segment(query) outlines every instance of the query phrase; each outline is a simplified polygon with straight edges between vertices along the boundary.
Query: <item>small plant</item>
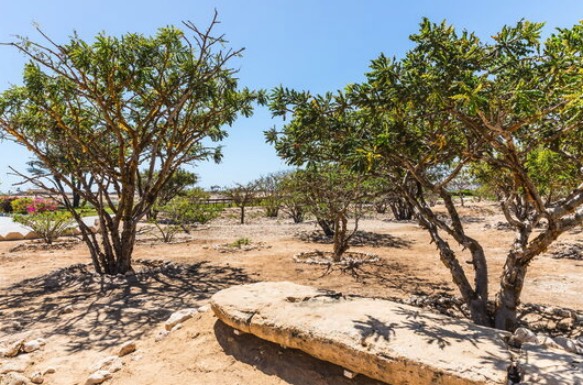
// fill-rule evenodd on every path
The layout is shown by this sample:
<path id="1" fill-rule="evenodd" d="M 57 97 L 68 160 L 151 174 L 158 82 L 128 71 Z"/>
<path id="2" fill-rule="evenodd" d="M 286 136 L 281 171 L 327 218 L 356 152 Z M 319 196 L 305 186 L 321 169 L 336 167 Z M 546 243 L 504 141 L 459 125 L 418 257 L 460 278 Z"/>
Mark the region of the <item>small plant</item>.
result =
<path id="1" fill-rule="evenodd" d="M 17 214 L 13 217 L 14 222 L 19 223 L 30 229 L 41 237 L 45 243 L 50 244 L 59 237 L 67 232 L 71 227 L 73 223 L 72 217 L 70 213 L 61 211 L 43 211 L 36 213 L 27 215 Z"/>
<path id="2" fill-rule="evenodd" d="M 244 246 L 248 246 L 251 244 L 251 240 L 249 239 L 250 238 L 242 237 L 229 244 L 229 246 L 233 248 L 237 248 L 241 249 Z"/>
<path id="3" fill-rule="evenodd" d="M 201 189 L 193 189 L 184 196 L 175 197 L 164 205 L 155 207 L 155 211 L 160 212 L 160 218 L 151 221 L 159 231 L 161 235 L 161 240 L 166 243 L 172 242 L 176 234 L 182 231 L 189 233 L 190 229 L 196 227 L 197 225 L 206 223 L 215 218 L 219 215 L 220 209 L 203 202 L 208 198 L 208 194 L 204 193 Z"/>

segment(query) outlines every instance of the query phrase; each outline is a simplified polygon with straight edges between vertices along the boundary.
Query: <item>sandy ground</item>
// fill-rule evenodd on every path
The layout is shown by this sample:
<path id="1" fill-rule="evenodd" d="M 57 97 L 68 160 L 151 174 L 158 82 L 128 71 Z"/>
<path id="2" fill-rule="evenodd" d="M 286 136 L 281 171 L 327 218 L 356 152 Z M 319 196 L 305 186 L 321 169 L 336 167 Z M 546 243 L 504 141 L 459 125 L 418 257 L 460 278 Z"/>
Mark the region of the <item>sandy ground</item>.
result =
<path id="1" fill-rule="evenodd" d="M 394 298 L 407 298 L 415 294 L 458 294 L 426 233 L 414 223 L 396 223 L 383 216 L 362 220 L 360 229 L 374 234 L 375 245 L 354 246 L 351 250 L 377 254 L 381 262 L 352 271 L 295 263 L 291 256 L 303 251 L 330 250 L 332 245 L 302 242 L 296 234 L 317 230 L 315 223 L 292 224 L 288 219 L 265 219 L 257 209 L 249 213 L 247 225 L 237 225 L 236 213 L 232 212 L 172 244 L 159 243 L 151 233 L 142 235 L 135 252 L 137 276 L 105 278 L 92 274 L 87 251 L 82 243 L 66 242 L 47 250 L 30 241 L 0 243 L 0 341 L 22 336 L 46 338 L 47 344 L 43 350 L 23 356 L 27 374 L 50 367 L 57 371 L 45 377 L 45 384 L 83 384 L 95 362 L 115 352 L 123 342 L 132 339 L 138 342 L 138 351 L 124 358 L 125 365 L 108 383 L 121 385 L 140 384 L 321 384 L 377 384 L 361 376 L 351 382 L 343 378 L 341 368 L 248 336 L 236 336 L 207 311 L 186 322 L 183 328 L 161 339 L 157 338 L 165 319 L 176 310 L 204 305 L 215 291 L 232 285 L 260 281 L 289 281 L 335 290 L 347 294 Z M 553 259 L 550 255 L 542 255 L 530 266 L 523 298 L 524 302 L 583 310 L 583 299 L 579 291 L 583 280 L 583 260 Z M 487 251 L 490 270 L 491 291 L 495 292 L 505 253 L 512 241 L 512 232 L 484 228 L 500 219 L 492 207 L 474 204 L 463 210 L 470 233 L 481 241 Z M 226 251 L 217 245 L 233 242 L 241 238 L 248 238 L 256 248 Z M 562 242 L 582 240 L 580 230 L 561 237 Z"/>

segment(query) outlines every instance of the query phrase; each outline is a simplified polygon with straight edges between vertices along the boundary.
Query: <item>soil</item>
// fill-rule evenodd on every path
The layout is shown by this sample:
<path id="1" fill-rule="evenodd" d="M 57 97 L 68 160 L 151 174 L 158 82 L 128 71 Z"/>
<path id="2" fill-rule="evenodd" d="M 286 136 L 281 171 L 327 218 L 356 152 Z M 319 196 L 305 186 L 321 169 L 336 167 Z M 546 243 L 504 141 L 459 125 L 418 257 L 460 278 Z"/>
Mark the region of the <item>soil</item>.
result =
<path id="1" fill-rule="evenodd" d="M 319 251 L 330 252 L 332 247 L 319 233 L 315 221 L 295 225 L 290 219 L 266 219 L 260 209 L 248 210 L 247 225 L 238 224 L 238 212 L 227 210 L 222 217 L 187 235 L 182 234 L 171 244 L 162 243 L 145 231 L 135 248 L 135 275 L 104 277 L 94 275 L 84 243 L 66 240 L 45 246 L 33 241 L 0 242 L 0 342 L 23 336 L 46 338 L 47 343 L 43 350 L 30 354 L 26 374 L 51 367 L 57 372 L 46 376 L 45 384 L 83 384 L 95 363 L 118 350 L 129 339 L 137 341 L 138 351 L 123 358 L 125 366 L 106 383 L 119 385 L 142 384 L 294 384 L 330 385 L 335 384 L 379 384 L 360 375 L 354 380 L 344 379 L 341 368 L 312 358 L 298 351 L 288 350 L 248 335 L 237 336 L 226 326 L 217 321 L 209 311 L 200 313 L 177 330 L 162 338 L 163 322 L 176 310 L 205 305 L 214 292 L 232 285 L 261 281 L 287 281 L 329 289 L 347 294 L 380 297 L 424 303 L 420 298 L 454 298 L 458 293 L 426 232 L 413 222 L 395 222 L 390 216 L 372 215 L 360 222 L 360 232 L 349 251 L 378 256 L 380 261 L 344 266 L 296 263 L 293 257 L 301 253 Z M 554 258 L 566 245 L 577 244 L 583 239 L 579 229 L 561 237 L 557 247 L 538 257 L 530 266 L 523 295 L 523 303 L 565 308 L 583 312 L 583 299 L 579 290 L 583 282 L 583 262 L 576 258 Z M 503 220 L 492 203 L 469 203 L 461 211 L 469 233 L 480 241 L 487 252 L 490 271 L 490 291 L 496 291 L 506 252 L 512 243 L 513 233 L 496 225 Z M 242 239 L 247 239 L 245 247 L 230 247 Z M 458 249 L 463 261 L 470 258 L 466 251 Z M 471 264 L 464 264 L 465 269 L 471 270 Z"/>

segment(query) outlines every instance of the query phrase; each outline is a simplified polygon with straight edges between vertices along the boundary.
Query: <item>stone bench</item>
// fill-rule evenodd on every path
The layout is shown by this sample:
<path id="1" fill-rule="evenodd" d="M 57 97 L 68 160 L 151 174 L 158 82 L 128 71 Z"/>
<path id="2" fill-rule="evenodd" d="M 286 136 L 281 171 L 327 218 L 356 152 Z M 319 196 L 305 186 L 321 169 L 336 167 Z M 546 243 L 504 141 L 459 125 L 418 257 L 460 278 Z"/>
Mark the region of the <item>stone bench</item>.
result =
<path id="1" fill-rule="evenodd" d="M 506 384 L 511 357 L 504 339 L 508 333 L 425 311 L 417 308 L 385 300 L 366 298 L 344 297 L 338 294 L 286 282 L 272 283 L 267 282 L 232 287 L 216 293 L 211 300 L 211 308 L 221 321 L 238 330 L 287 347 L 301 350 L 315 357 L 338 365 L 354 373 L 359 373 L 393 385 L 427 385 Z M 530 384 L 583 384 L 583 366 L 572 355 L 546 356 L 531 351 L 524 382 Z"/>

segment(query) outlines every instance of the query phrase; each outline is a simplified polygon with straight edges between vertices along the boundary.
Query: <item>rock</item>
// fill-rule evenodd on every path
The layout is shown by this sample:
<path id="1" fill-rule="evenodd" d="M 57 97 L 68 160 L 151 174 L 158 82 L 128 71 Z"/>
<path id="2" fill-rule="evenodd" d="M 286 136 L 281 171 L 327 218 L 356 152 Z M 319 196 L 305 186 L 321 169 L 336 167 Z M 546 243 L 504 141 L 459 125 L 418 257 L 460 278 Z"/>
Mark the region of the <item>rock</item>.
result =
<path id="1" fill-rule="evenodd" d="M 135 341 L 129 341 L 122 344 L 122 345 L 119 350 L 118 355 L 120 357 L 127 355 L 136 351 L 136 345 Z"/>
<path id="2" fill-rule="evenodd" d="M 98 370 L 91 374 L 87 379 L 85 383 L 85 385 L 95 385 L 100 384 L 109 379 L 112 378 L 112 374 L 109 371 L 105 370 Z"/>
<path id="3" fill-rule="evenodd" d="M 69 314 L 74 312 L 74 307 L 69 305 L 61 309 L 61 314 Z"/>
<path id="4" fill-rule="evenodd" d="M 519 328 L 517 329 L 516 329 L 512 337 L 513 340 L 519 344 L 530 343 L 538 343 L 538 340 L 536 334 L 530 330 L 525 328 Z"/>
<path id="5" fill-rule="evenodd" d="M 528 385 L 576 385 L 583 384 L 583 364 L 580 356 L 560 351 L 549 351 L 542 346 L 532 343 L 525 343 L 521 348 L 526 354 L 525 362 L 521 362 L 520 366 L 525 375 L 523 381 L 519 384 Z"/>
<path id="6" fill-rule="evenodd" d="M 46 345 L 46 342 L 43 338 L 39 338 L 34 340 L 24 342 L 22 346 L 22 350 L 26 353 L 30 353 L 40 349 L 41 348 Z"/>
<path id="7" fill-rule="evenodd" d="M 8 358 L 14 357 L 18 355 L 21 351 L 22 345 L 23 345 L 25 341 L 24 339 L 20 339 L 8 345 L 7 347 L 0 350 L 0 356 Z"/>
<path id="8" fill-rule="evenodd" d="M 170 332 L 166 330 L 162 330 L 158 332 L 155 337 L 155 342 L 158 342 L 164 339 Z"/>
<path id="9" fill-rule="evenodd" d="M 578 354 L 582 354 L 583 356 L 583 347 L 582 347 L 578 344 L 576 340 L 571 339 L 564 337 L 560 336 L 555 338 L 555 342 L 563 349 L 568 352 Z"/>
<path id="10" fill-rule="evenodd" d="M 206 312 L 210 310 L 210 305 L 206 304 L 208 305 L 204 305 L 198 308 L 198 312 Z"/>
<path id="11" fill-rule="evenodd" d="M 285 282 L 264 283 L 236 286 L 217 292 L 211 299 L 212 310 L 222 322 L 238 330 L 287 347 L 301 350 L 317 358 L 334 363 L 355 374 L 359 373 L 392 385 L 443 385 L 447 384 L 466 385 L 505 384 L 511 359 L 504 338 L 509 334 L 461 320 L 425 311 L 421 309 L 381 299 L 346 297 L 340 294 Z M 529 356 L 525 384 L 583 384 L 583 369 L 580 357 L 564 352 L 556 354 L 534 344 L 538 341 L 534 335 L 533 344 L 536 349 Z M 528 340 L 532 336 L 529 331 L 524 333 Z"/>
<path id="12" fill-rule="evenodd" d="M 30 381 L 35 384 L 41 384 L 44 382 L 44 378 L 41 372 L 34 372 L 30 377 Z"/>
<path id="13" fill-rule="evenodd" d="M 115 373 L 123 368 L 123 361 L 117 356 L 108 356 L 97 363 L 93 366 L 91 370 L 95 372 L 103 371 L 107 371 L 110 373 Z"/>
<path id="14" fill-rule="evenodd" d="M 29 383 L 28 378 L 23 375 L 19 373 L 13 372 L 12 372 L 0 377 L 0 384 L 3 385 L 26 385 Z"/>
<path id="15" fill-rule="evenodd" d="M 573 319 L 569 317 L 570 318 L 565 318 L 561 320 L 557 323 L 557 328 L 564 331 L 567 331 L 573 328 L 574 324 L 574 320 Z"/>
<path id="16" fill-rule="evenodd" d="M 561 348 L 551 337 L 543 335 L 538 335 L 537 337 L 537 341 L 536 343 L 546 348 L 550 348 L 559 349 Z"/>
<path id="17" fill-rule="evenodd" d="M 169 319 L 165 323 L 165 329 L 169 331 L 173 329 L 176 325 L 183 322 L 188 319 L 192 318 L 198 311 L 197 309 L 193 308 L 186 308 L 188 309 L 183 309 L 176 312 L 171 315 Z"/>
<path id="18" fill-rule="evenodd" d="M 30 363 L 29 361 L 25 360 L 12 360 L 14 361 L 9 361 L 4 363 L 0 368 L 0 374 L 6 374 L 11 372 L 24 373 Z"/>
<path id="19" fill-rule="evenodd" d="M 44 369 L 43 375 L 52 374 L 53 374 L 57 371 L 53 368 L 51 367 Z"/>
<path id="20" fill-rule="evenodd" d="M 506 368 L 510 363 L 507 348 L 503 338 L 505 334 L 493 329 L 477 326 L 471 323 L 426 311 L 413 307 L 381 299 L 344 297 L 339 294 L 285 282 L 271 283 L 265 282 L 249 285 L 235 286 L 216 293 L 211 299 L 211 308 L 221 321 L 234 328 L 289 348 L 299 349 L 317 358 L 336 364 L 353 373 L 358 373 L 394 385 L 413 384 L 417 385 L 458 384 L 472 385 L 503 384 L 506 380 Z M 458 353 L 460 358 L 452 360 Z"/>
<path id="21" fill-rule="evenodd" d="M 175 325 L 170 331 L 171 332 L 172 332 L 182 329 L 183 326 L 182 323 L 179 323 Z"/>

